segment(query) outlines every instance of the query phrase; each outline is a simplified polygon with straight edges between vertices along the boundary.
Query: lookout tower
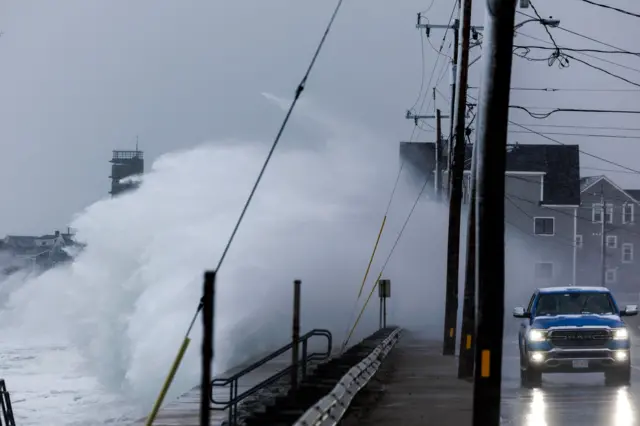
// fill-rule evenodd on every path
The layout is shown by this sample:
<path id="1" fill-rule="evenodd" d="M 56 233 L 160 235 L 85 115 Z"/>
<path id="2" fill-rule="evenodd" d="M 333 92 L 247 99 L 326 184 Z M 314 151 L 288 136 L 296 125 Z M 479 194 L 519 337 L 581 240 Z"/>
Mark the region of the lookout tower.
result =
<path id="1" fill-rule="evenodd" d="M 144 161 L 143 152 L 138 150 L 136 145 L 136 150 L 114 150 L 110 163 L 112 163 L 110 180 L 112 180 L 110 194 L 114 196 L 129 190 L 137 188 L 140 183 L 134 179 L 125 179 L 131 177 L 135 178 L 135 176 L 144 174 Z"/>

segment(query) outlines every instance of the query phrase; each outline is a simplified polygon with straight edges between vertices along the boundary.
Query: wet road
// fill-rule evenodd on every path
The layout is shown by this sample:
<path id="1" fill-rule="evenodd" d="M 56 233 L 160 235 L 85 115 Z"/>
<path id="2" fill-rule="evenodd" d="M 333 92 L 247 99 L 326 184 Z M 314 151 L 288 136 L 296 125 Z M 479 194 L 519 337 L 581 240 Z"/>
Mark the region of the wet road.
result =
<path id="1" fill-rule="evenodd" d="M 640 426 L 640 338 L 636 337 L 632 351 L 632 386 L 608 387 L 604 385 L 604 373 L 578 374 L 554 374 L 544 375 L 542 387 L 538 389 L 523 389 L 520 385 L 517 342 L 505 339 L 505 348 L 503 364 L 502 406 L 501 411 L 502 425 L 525 426 Z"/>

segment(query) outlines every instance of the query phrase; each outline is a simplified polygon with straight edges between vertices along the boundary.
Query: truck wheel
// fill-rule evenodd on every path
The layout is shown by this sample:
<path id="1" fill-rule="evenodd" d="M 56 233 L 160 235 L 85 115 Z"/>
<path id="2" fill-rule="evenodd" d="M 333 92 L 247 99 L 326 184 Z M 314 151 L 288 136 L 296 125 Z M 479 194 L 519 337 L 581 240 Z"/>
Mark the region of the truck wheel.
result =
<path id="1" fill-rule="evenodd" d="M 520 369 L 521 381 L 521 386 L 528 388 L 536 388 L 541 386 L 542 382 L 542 372 L 532 369 L 528 364 L 526 369 Z"/>

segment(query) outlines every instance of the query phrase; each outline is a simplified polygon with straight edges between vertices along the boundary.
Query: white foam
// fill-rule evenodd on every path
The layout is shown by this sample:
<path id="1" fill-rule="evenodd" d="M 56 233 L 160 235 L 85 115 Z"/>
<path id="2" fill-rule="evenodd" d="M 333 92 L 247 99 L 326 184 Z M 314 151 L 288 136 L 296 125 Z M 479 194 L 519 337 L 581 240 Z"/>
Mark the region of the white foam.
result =
<path id="1" fill-rule="evenodd" d="M 94 391 L 95 404 L 46 404 L 46 398 L 15 403 L 17 413 L 31 412 L 38 418 L 56 419 L 51 424 L 73 424 L 64 419 L 96 421 L 114 417 L 112 401 L 125 397 L 142 415 L 149 409 L 159 389 L 201 295 L 202 271 L 215 265 L 269 147 L 263 142 L 222 141 L 159 157 L 136 192 L 95 203 L 79 214 L 71 225 L 87 246 L 73 264 L 49 271 L 13 292 L 0 316 L 0 324 L 11 331 L 11 347 L 32 347 L 34 342 L 58 342 L 58 346 L 68 346 L 69 363 L 55 368 L 48 362 L 30 364 L 32 381 L 13 374 L 10 385 L 20 390 L 17 394 L 34 398 L 33 389 L 41 379 L 52 390 L 65 391 L 62 378 L 74 371 L 82 371 L 77 387 L 101 386 Z M 312 120 L 325 126 L 332 136 L 321 146 L 307 146 L 304 141 L 282 141 L 219 276 L 217 293 L 215 371 L 221 371 L 267 348 L 274 348 L 288 341 L 292 279 L 303 279 L 303 329 L 332 328 L 338 345 L 343 337 L 398 167 L 398 143 L 380 140 L 368 131 L 303 103 L 296 116 L 299 125 Z M 389 315 L 391 321 L 416 324 L 440 334 L 444 269 L 443 245 L 446 232 L 444 208 L 424 202 L 420 204 L 386 274 L 394 283 Z M 401 187 L 364 294 L 369 290 L 417 192 L 417 188 Z M 198 382 L 200 320 L 192 333 L 193 342 L 167 398 L 173 398 Z M 375 303 L 359 326 L 359 335 L 370 333 L 378 323 Z M 256 331 L 263 331 L 255 341 Z"/>

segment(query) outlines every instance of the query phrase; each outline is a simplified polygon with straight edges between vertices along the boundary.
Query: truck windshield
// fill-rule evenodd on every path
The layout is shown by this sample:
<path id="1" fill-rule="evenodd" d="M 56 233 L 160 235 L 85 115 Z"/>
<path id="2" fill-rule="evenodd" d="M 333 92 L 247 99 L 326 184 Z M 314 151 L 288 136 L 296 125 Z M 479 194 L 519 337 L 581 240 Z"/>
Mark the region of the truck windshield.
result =
<path id="1" fill-rule="evenodd" d="M 567 293 L 556 293 L 540 294 L 536 309 L 536 316 L 572 315 L 583 314 L 613 314 L 615 311 L 614 305 L 609 294 L 600 292 L 571 292 Z"/>

